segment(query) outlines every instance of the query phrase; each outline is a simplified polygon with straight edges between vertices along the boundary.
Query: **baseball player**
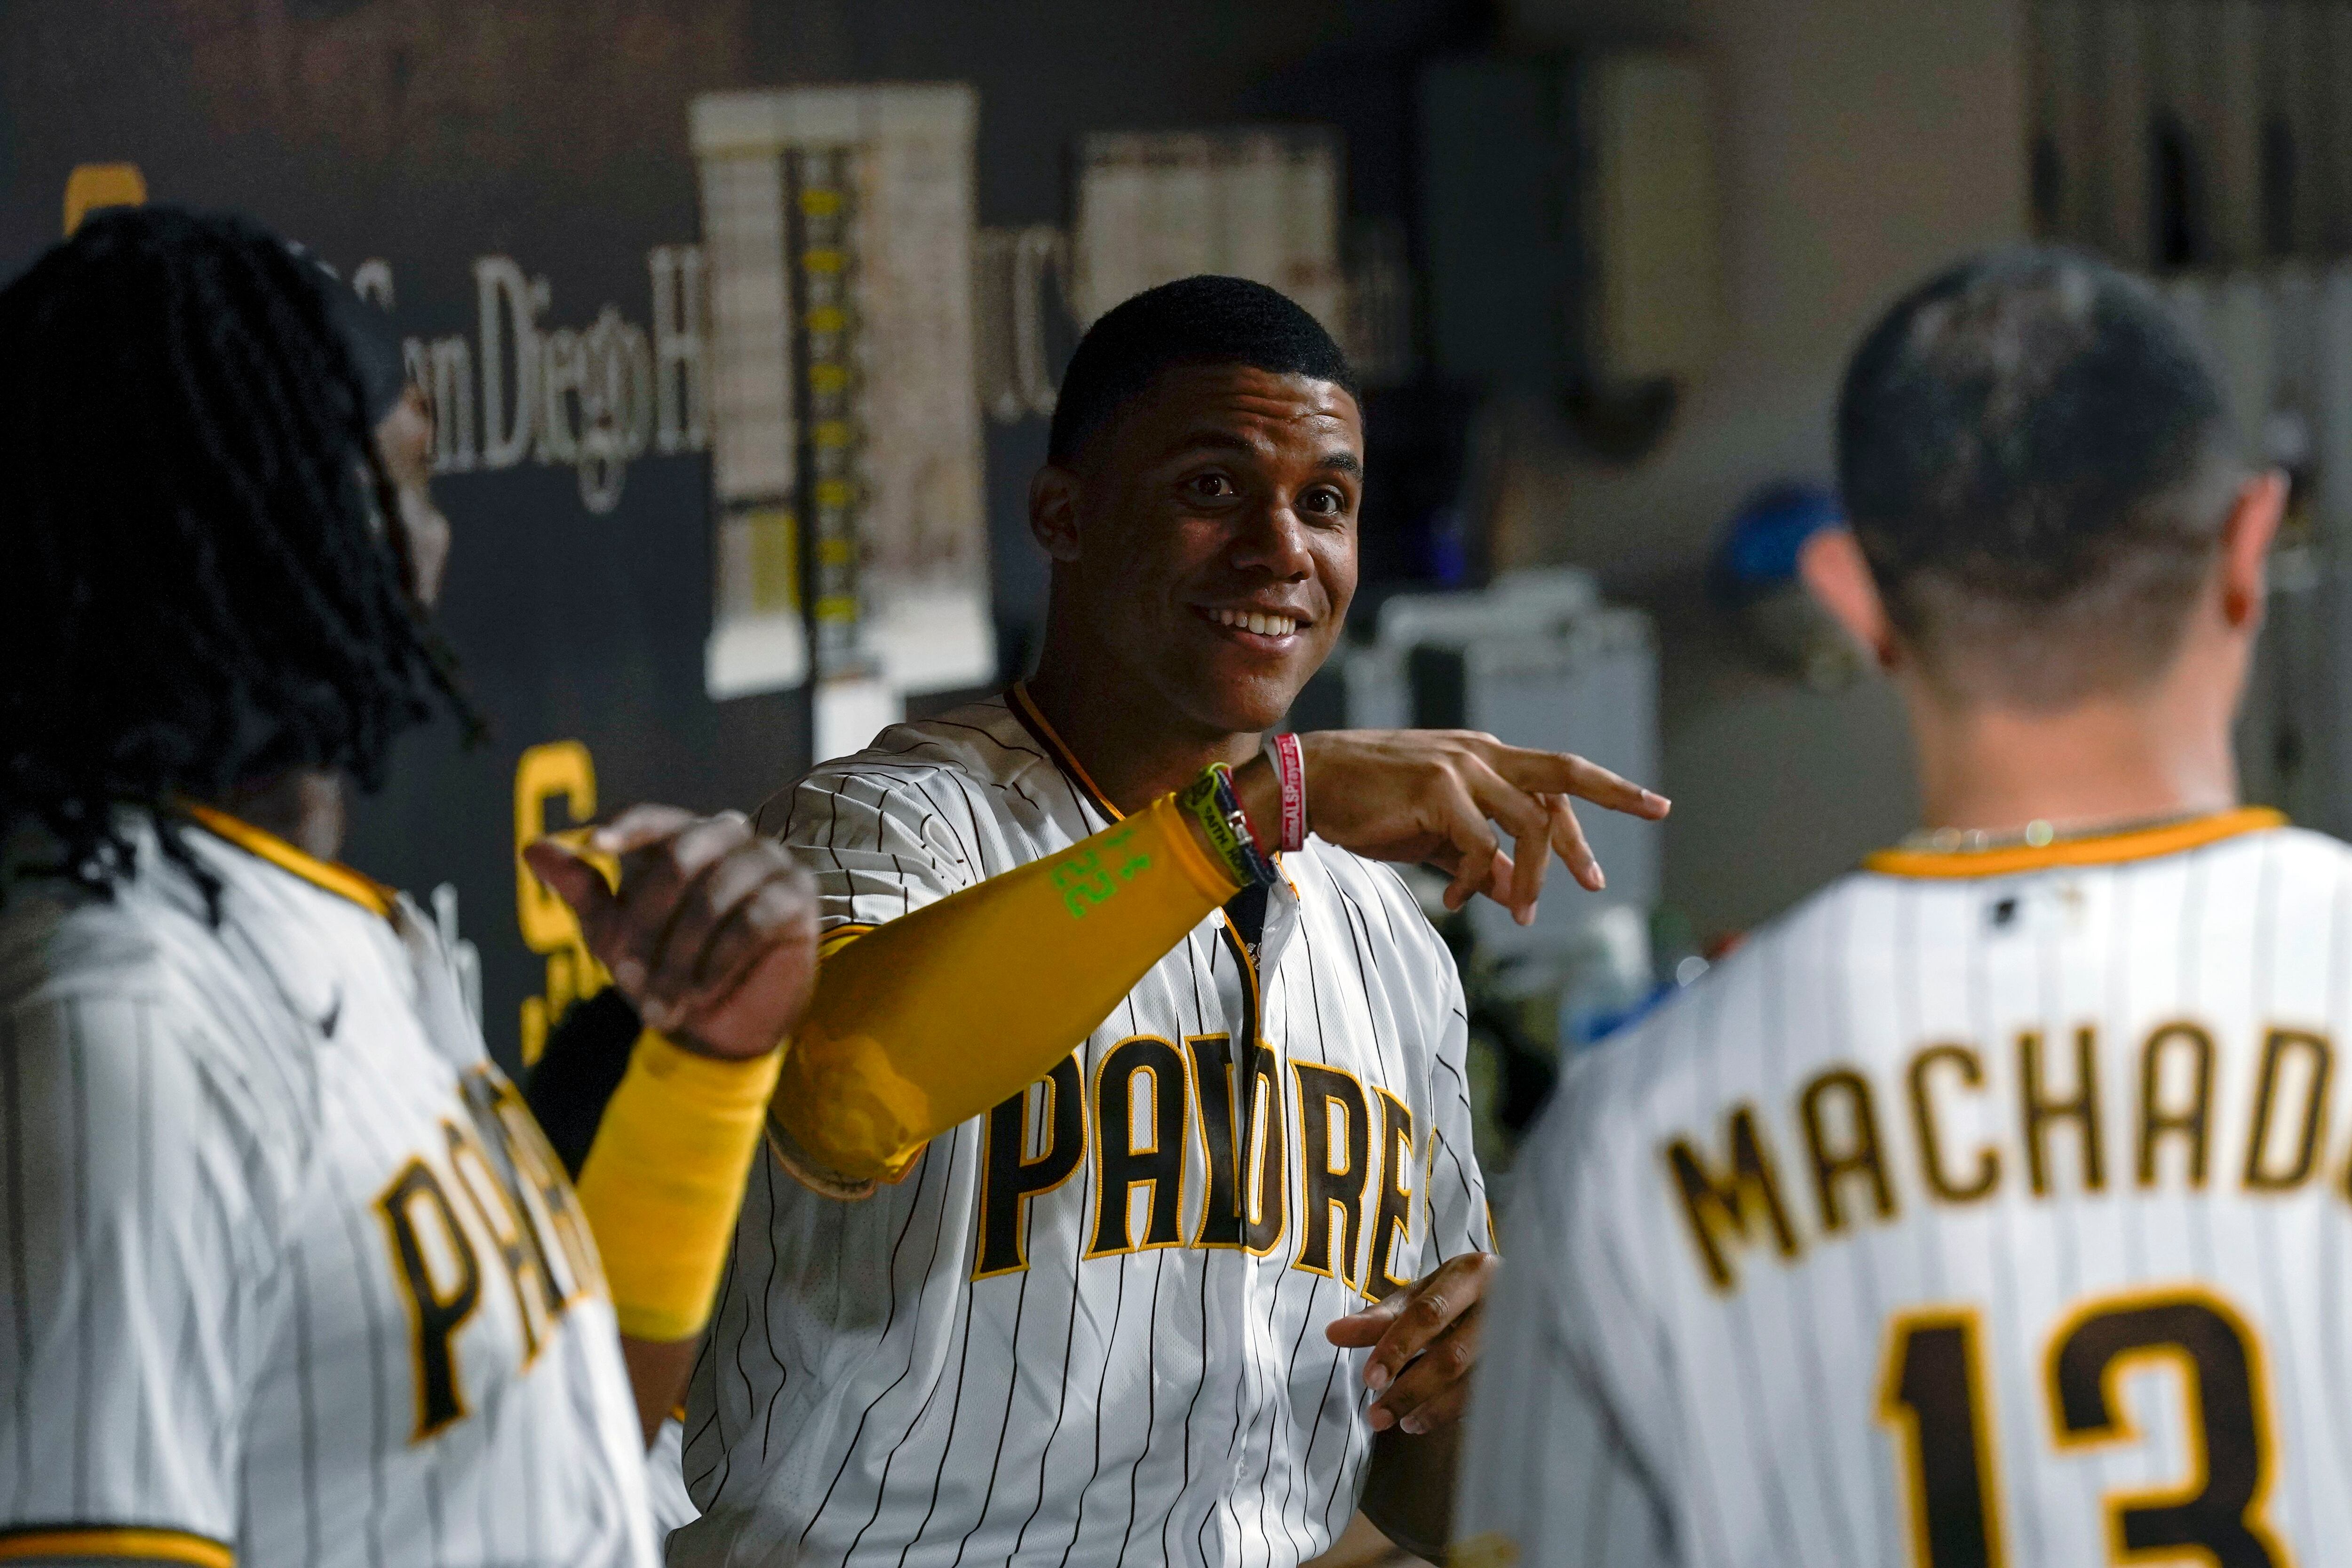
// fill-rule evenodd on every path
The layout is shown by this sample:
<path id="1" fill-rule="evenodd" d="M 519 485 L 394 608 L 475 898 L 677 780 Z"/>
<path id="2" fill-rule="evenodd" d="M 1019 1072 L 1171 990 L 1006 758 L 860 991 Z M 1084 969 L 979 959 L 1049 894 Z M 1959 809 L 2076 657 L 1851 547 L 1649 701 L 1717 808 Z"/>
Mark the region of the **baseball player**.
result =
<path id="1" fill-rule="evenodd" d="M 380 779 L 394 737 L 461 696 L 422 615 L 448 540 L 425 487 L 431 426 L 367 309 L 276 237 L 244 221 L 150 209 L 98 216 L 0 294 L 0 454 L 8 472 L 13 602 L 0 629 L 0 1561 L 289 1564 L 647 1565 L 656 1560 L 643 1468 L 646 1416 L 675 1398 L 709 1302 L 788 1026 L 814 968 L 814 905 L 801 875 L 741 822 L 647 813 L 600 847 L 621 856 L 622 885 L 582 896 L 599 950 L 665 931 L 705 976 L 660 1036 L 642 1039 L 574 1190 L 482 1045 L 433 922 L 399 896 L 335 861 L 345 784 Z"/>
<path id="2" fill-rule="evenodd" d="M 1665 803 L 1574 758 L 1508 749 L 1484 736 L 1402 732 L 1263 739 L 1334 644 L 1354 587 L 1363 438 L 1350 372 L 1322 327 L 1271 289 L 1203 277 L 1141 294 L 1095 324 L 1071 361 L 1030 505 L 1034 531 L 1054 560 L 1048 634 L 1035 678 L 998 699 L 885 731 L 866 752 L 819 768 L 772 805 L 768 822 L 818 875 L 827 954 L 787 1075 L 686 1414 L 684 1470 L 703 1517 L 669 1538 L 671 1563 L 1294 1564 L 1322 1552 L 1361 1500 L 1389 1532 L 1433 1552 L 1443 1542 L 1462 1374 L 1475 1356 L 1491 1240 L 1463 1079 L 1464 1010 L 1451 960 L 1383 858 L 1448 866 L 1454 902 L 1481 892 L 1530 912 L 1552 852 L 1590 886 L 1601 880 L 1565 796 L 1658 816 Z"/>
<path id="3" fill-rule="evenodd" d="M 1528 1148 L 1463 1480 L 1456 1561 L 1468 1564 L 2179 1564 L 2259 1568 L 2333 1562 L 2352 1528 L 2352 1426 L 2345 1419 L 2352 1246 L 2337 1041 L 2352 1031 L 2352 854 L 2238 801 L 2230 731 L 2262 614 L 2284 481 L 2239 466 L 2217 382 L 2148 289 L 2086 258 L 2028 248 L 1961 264 L 1901 300 L 1867 336 L 1848 367 L 1838 410 L 1838 462 L 1853 529 L 1816 536 L 1803 562 L 1814 591 L 1889 670 L 1909 709 L 1928 824 L 1773 923 L 1672 1004 L 1572 1068 Z"/>

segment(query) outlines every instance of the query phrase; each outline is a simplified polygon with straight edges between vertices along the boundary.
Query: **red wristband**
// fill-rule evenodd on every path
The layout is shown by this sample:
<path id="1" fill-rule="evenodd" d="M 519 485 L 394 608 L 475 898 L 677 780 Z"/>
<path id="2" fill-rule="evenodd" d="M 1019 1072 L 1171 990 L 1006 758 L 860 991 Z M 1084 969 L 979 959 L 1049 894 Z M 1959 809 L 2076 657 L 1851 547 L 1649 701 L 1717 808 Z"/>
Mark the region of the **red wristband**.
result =
<path id="1" fill-rule="evenodd" d="M 1278 847 L 1286 853 L 1302 850 L 1307 833 L 1305 766 L 1302 743 L 1296 733 L 1286 732 L 1269 736 L 1263 748 L 1278 778 L 1280 789 L 1280 837 Z"/>

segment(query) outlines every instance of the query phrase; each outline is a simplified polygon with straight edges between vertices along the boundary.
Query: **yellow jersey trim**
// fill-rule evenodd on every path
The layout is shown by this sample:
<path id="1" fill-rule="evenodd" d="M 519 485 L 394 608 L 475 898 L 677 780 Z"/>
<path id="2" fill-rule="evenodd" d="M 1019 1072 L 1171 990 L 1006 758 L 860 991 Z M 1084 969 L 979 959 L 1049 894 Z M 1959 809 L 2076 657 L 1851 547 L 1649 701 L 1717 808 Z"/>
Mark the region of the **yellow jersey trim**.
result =
<path id="1" fill-rule="evenodd" d="M 393 890 L 347 866 L 318 859 L 275 835 L 205 805 L 189 802 L 182 807 L 192 819 L 211 833 L 315 886 L 357 904 L 383 918 L 390 919 L 396 902 Z"/>
<path id="2" fill-rule="evenodd" d="M 2191 820 L 2156 827 L 2053 842 L 2043 846 L 2016 846 L 1972 851 L 1883 849 L 1864 858 L 1864 869 L 1885 875 L 1917 879 L 1975 879 L 2058 868 L 2118 864 L 2179 853 L 2234 837 L 2286 826 L 2284 814 L 2269 807 L 2242 807 Z"/>
<path id="3" fill-rule="evenodd" d="M 818 954 L 820 961 L 829 957 L 858 938 L 877 929 L 873 923 L 846 923 L 831 929 L 819 937 Z"/>
<path id="4" fill-rule="evenodd" d="M 1026 689 L 1025 681 L 1017 681 L 1007 692 L 1007 700 L 1016 718 L 1048 750 L 1053 761 L 1082 788 L 1095 805 L 1113 822 L 1125 820 L 1125 814 L 1111 804 L 1034 704 Z"/>
<path id="5" fill-rule="evenodd" d="M 235 1568 L 235 1551 L 225 1543 L 190 1532 L 169 1529 L 90 1525 L 37 1527 L 0 1535 L 0 1563 L 46 1557 L 111 1557 L 194 1564 L 200 1568 Z"/>

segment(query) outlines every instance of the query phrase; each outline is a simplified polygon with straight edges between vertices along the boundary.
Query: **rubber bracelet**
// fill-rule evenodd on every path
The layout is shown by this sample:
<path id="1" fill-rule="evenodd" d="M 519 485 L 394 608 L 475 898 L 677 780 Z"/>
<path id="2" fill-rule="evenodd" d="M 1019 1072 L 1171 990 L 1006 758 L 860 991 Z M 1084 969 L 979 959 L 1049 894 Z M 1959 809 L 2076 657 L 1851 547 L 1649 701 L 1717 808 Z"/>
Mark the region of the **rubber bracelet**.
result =
<path id="1" fill-rule="evenodd" d="M 1280 787 L 1280 823 L 1279 849 L 1286 854 L 1303 849 L 1307 833 L 1306 776 L 1302 742 L 1295 732 L 1271 734 L 1265 742 L 1264 752 L 1276 773 Z"/>
<path id="2" fill-rule="evenodd" d="M 1179 807 L 1201 825 L 1213 852 L 1239 883 L 1270 886 L 1279 879 L 1279 873 L 1256 847 L 1246 814 L 1232 786 L 1229 767 L 1214 763 L 1176 796 Z"/>
<path id="3" fill-rule="evenodd" d="M 1249 879 L 1270 887 L 1282 879 L 1281 873 L 1271 858 L 1257 847 L 1258 835 L 1245 807 L 1233 784 L 1230 765 L 1221 763 L 1212 764 L 1209 771 L 1215 776 L 1218 802 L 1236 832 L 1238 849 Z"/>

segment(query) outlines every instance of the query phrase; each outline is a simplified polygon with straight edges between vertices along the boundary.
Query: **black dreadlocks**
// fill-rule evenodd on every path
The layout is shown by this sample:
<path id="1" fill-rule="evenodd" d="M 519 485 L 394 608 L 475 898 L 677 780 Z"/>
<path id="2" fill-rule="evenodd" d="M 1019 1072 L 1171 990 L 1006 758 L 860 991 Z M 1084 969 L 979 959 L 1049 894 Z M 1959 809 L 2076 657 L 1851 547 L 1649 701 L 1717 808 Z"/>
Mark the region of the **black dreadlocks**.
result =
<path id="1" fill-rule="evenodd" d="M 396 500 L 375 451 L 366 386 L 334 316 L 333 282 L 275 236 L 246 219 L 154 207 L 98 214 L 0 293 L 0 543 L 15 582 L 0 622 L 0 844 L 37 822 L 64 847 L 59 872 L 102 894 L 133 870 L 133 849 L 114 808 L 128 804 L 154 812 L 165 851 L 210 886 L 185 849 L 171 809 L 178 799 L 219 800 L 237 783 L 295 768 L 341 770 L 365 790 L 380 787 L 394 739 L 444 705 L 478 728 L 449 658 L 416 607 Z"/>

